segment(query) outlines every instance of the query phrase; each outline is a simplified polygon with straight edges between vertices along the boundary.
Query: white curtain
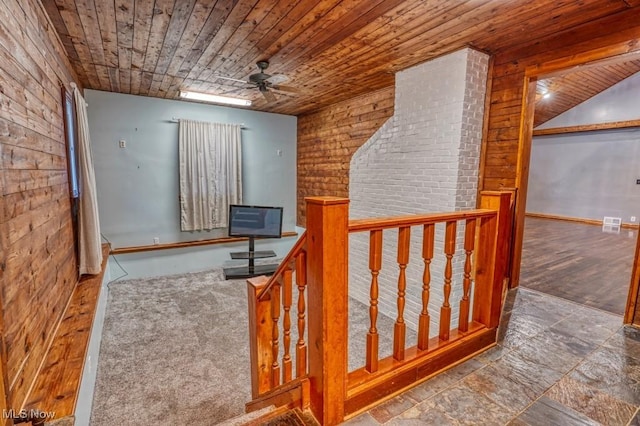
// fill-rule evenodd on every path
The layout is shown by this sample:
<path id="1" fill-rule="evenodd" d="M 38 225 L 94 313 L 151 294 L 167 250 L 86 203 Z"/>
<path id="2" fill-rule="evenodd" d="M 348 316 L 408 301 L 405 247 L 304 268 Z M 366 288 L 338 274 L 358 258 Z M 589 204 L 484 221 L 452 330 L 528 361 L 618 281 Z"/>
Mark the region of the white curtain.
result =
<path id="1" fill-rule="evenodd" d="M 240 125 L 201 122 L 181 119 L 179 126 L 180 197 L 182 231 L 206 230 L 227 227 L 229 205 L 242 203 L 241 130 Z"/>
<path id="2" fill-rule="evenodd" d="M 79 274 L 97 274 L 101 272 L 102 256 L 97 197 L 94 171 L 91 150 L 91 145 L 87 113 L 87 104 L 78 90 L 75 86 L 73 90 L 76 110 L 78 129 L 78 161 L 81 191 L 80 190 L 78 225 L 79 231 Z"/>

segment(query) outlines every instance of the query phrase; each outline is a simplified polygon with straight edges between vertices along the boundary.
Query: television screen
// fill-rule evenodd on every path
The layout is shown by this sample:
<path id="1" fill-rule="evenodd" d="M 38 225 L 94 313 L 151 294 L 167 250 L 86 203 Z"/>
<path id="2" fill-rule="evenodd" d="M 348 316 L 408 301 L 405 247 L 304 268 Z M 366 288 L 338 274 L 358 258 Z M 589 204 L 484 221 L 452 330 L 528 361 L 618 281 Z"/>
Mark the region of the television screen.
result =
<path id="1" fill-rule="evenodd" d="M 257 206 L 235 205 L 230 205 L 229 218 L 229 236 L 242 237 L 271 238 L 280 238 L 282 227 L 282 207 Z"/>

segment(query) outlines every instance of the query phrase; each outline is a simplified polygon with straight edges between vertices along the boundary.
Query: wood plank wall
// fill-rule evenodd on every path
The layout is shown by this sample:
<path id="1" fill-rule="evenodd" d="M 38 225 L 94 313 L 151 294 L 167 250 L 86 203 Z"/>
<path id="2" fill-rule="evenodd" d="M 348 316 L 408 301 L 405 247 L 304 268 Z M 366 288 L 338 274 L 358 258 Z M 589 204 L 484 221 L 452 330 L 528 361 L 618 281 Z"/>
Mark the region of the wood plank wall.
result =
<path id="1" fill-rule="evenodd" d="M 40 366 L 56 327 L 77 281 L 77 271 L 71 219 L 62 112 L 61 85 L 77 80 L 63 49 L 38 0 L 4 0 L 0 4 L 0 151 L 2 208 L 0 212 L 0 324 L 2 328 L 1 354 L 9 408 L 20 409 Z"/>
<path id="2" fill-rule="evenodd" d="M 306 217 L 304 198 L 310 196 L 330 196 L 349 197 L 349 169 L 352 156 L 393 114 L 394 106 L 395 87 L 391 86 L 347 101 L 341 102 L 315 112 L 303 115 L 298 117 L 297 150 L 297 224 L 305 227 Z"/>
<path id="3" fill-rule="evenodd" d="M 518 208 L 523 219 L 525 206 L 528 167 L 520 180 L 518 176 L 518 159 L 520 126 L 524 124 L 521 116 L 526 68 L 533 69 L 541 64 L 548 64 L 553 61 L 563 62 L 577 56 L 583 56 L 588 60 L 590 56 L 615 55 L 640 49 L 640 11 L 635 9 L 621 14 L 615 14 L 603 19 L 591 22 L 537 41 L 531 45 L 518 46 L 495 55 L 490 100 L 488 131 L 486 137 L 484 167 L 481 171 L 480 189 L 495 190 L 514 187 L 518 188 Z M 516 239 L 522 239 L 523 221 L 517 222 L 515 231 Z M 519 264 L 519 254 L 514 261 Z M 528 164 L 528 157 L 524 163 Z M 640 302 L 636 308 L 640 309 Z"/>
<path id="4" fill-rule="evenodd" d="M 586 24 L 564 33 L 560 33 L 527 46 L 520 46 L 496 55 L 494 63 L 485 164 L 485 168 L 481 172 L 483 176 L 482 186 L 488 190 L 495 190 L 514 187 L 516 183 L 518 143 L 519 131 L 521 123 L 521 110 L 525 72 L 527 67 L 598 49 L 606 48 L 614 44 L 628 42 L 630 50 L 640 42 L 640 11 L 627 11 L 623 17 L 617 14 L 604 19 Z"/>

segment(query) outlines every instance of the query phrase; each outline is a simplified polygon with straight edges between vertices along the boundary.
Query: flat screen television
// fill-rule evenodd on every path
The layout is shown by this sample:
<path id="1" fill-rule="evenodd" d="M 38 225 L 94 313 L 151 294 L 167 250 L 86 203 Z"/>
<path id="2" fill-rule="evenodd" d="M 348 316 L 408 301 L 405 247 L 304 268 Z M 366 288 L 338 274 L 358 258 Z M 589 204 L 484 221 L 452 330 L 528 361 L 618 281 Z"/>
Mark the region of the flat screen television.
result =
<path id="1" fill-rule="evenodd" d="M 232 237 L 273 238 L 281 238 L 282 228 L 282 207 L 260 206 L 236 205 L 230 205 L 228 233 Z"/>

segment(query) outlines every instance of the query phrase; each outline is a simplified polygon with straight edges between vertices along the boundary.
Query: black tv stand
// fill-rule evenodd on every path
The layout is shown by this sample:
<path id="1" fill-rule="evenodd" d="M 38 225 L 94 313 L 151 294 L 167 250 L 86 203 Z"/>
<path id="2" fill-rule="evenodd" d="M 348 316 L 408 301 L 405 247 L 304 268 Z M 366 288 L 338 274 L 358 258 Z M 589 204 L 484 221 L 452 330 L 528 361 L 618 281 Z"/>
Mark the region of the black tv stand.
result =
<path id="1" fill-rule="evenodd" d="M 249 237 L 249 252 L 235 252 L 231 253 L 232 259 L 248 259 L 248 266 L 231 267 L 223 268 L 224 275 L 225 279 L 234 279 L 249 278 L 262 275 L 272 275 L 276 270 L 279 264 L 267 264 L 255 265 L 255 258 L 263 258 L 274 257 L 277 255 L 272 251 L 260 251 L 256 252 L 254 248 L 254 237 Z"/>
<path id="2" fill-rule="evenodd" d="M 253 259 L 263 258 L 276 257 L 276 253 L 272 250 L 268 250 L 264 251 L 253 251 Z M 244 252 L 231 252 L 230 255 L 232 259 L 249 259 L 251 251 L 246 251 Z"/>

